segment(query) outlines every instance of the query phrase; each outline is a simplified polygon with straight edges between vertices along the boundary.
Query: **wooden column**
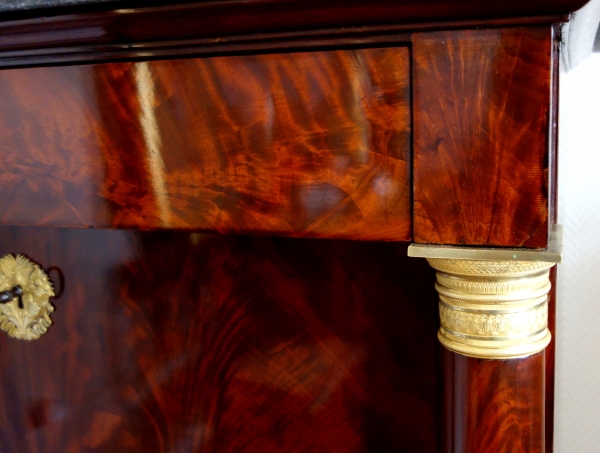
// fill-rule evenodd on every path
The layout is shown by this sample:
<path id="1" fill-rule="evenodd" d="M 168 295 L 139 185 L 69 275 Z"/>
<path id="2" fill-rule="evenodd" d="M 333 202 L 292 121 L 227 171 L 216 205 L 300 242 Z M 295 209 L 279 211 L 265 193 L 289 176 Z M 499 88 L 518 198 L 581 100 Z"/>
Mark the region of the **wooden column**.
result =
<path id="1" fill-rule="evenodd" d="M 554 223 L 554 118 L 557 57 L 555 36 L 551 26 L 424 32 L 413 34 L 414 168 L 414 240 L 418 245 L 411 246 L 408 254 L 427 258 L 437 272 L 436 288 L 440 296 L 440 329 L 438 337 L 446 349 L 443 354 L 444 392 L 444 452 L 546 452 L 545 427 L 545 349 L 551 339 L 548 321 L 549 270 L 561 258 L 547 253 L 553 242 L 548 225 Z"/>
<path id="2" fill-rule="evenodd" d="M 433 258 L 428 260 L 437 272 L 436 288 L 440 296 L 440 328 L 438 337 L 447 350 L 444 354 L 444 446 L 446 452 L 545 452 L 544 412 L 545 348 L 549 343 L 551 335 L 548 329 L 548 293 L 550 289 L 549 269 L 555 264 L 541 261 L 495 261 Z"/>
<path id="3" fill-rule="evenodd" d="M 472 358 L 445 350 L 443 354 L 444 389 L 444 415 L 443 452 L 495 453 L 500 452 L 546 452 L 544 419 L 545 409 L 545 351 L 524 358 L 505 360 L 491 360 Z"/>
<path id="4" fill-rule="evenodd" d="M 444 395 L 443 402 L 443 451 L 455 453 L 545 452 L 545 349 L 551 341 L 551 334 L 548 328 L 548 295 L 551 288 L 550 270 L 560 258 L 560 227 L 552 232 L 550 248 L 541 251 L 508 249 L 485 249 L 415 245 L 409 247 L 409 255 L 426 257 L 430 265 L 436 269 L 436 289 L 439 295 L 440 328 L 437 336 L 444 348 L 443 356 Z"/>

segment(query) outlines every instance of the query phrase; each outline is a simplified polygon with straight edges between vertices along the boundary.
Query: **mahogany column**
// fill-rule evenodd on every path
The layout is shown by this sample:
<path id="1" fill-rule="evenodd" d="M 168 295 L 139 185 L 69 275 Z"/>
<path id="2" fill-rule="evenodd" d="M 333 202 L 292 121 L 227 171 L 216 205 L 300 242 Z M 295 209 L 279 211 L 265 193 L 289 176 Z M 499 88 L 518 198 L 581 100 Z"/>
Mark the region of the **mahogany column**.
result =
<path id="1" fill-rule="evenodd" d="M 553 50 L 556 40 L 551 27 L 538 27 L 456 30 L 417 33 L 413 35 L 414 165 L 414 241 L 438 250 L 438 254 L 411 254 L 438 260 L 433 265 L 438 272 L 441 325 L 439 337 L 446 349 L 443 353 L 444 395 L 444 451 L 461 453 L 504 452 L 545 452 L 545 348 L 549 342 L 547 295 L 550 288 L 548 270 L 556 259 L 524 247 L 542 250 L 550 243 L 548 224 L 554 223 L 551 172 L 554 165 L 550 146 L 552 135 L 556 56 Z M 515 247 L 514 252 L 488 247 Z M 447 255 L 448 246 L 454 246 L 454 254 Z M 459 268 L 468 261 L 472 269 Z M 444 266 L 452 261 L 454 268 Z"/>
<path id="2" fill-rule="evenodd" d="M 488 453 L 505 452 L 545 452 L 544 416 L 545 408 L 545 351 L 521 359 L 501 360 L 489 360 L 467 357 L 444 349 L 443 356 L 444 381 L 444 415 L 443 452 Z"/>
<path id="3" fill-rule="evenodd" d="M 545 348 L 551 339 L 548 324 L 548 293 L 550 289 L 549 269 L 554 264 L 542 261 L 498 261 L 438 259 L 429 259 L 430 264 L 438 271 L 436 288 L 440 296 L 440 311 L 441 327 L 438 335 L 441 342 L 448 350 L 444 355 L 445 452 L 543 452 L 545 439 L 544 426 L 544 404 Z"/>
<path id="4" fill-rule="evenodd" d="M 548 294 L 551 288 L 550 269 L 562 258 L 556 237 L 561 234 L 559 228 L 552 233 L 550 247 L 540 251 L 509 249 L 482 249 L 461 247 L 411 246 L 409 255 L 427 258 L 430 265 L 436 269 L 436 289 L 439 294 L 440 329 L 437 336 L 443 346 L 444 416 L 443 451 L 456 453 L 509 452 L 545 452 L 545 349 L 552 338 L 548 326 Z"/>

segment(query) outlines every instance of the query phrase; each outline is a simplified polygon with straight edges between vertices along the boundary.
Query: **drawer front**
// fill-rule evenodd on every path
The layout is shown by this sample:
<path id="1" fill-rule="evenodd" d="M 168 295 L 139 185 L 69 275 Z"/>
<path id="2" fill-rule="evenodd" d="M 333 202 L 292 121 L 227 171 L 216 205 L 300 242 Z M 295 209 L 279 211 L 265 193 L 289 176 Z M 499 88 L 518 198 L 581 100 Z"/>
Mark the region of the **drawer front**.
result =
<path id="1" fill-rule="evenodd" d="M 0 223 L 11 224 L 156 229 L 176 229 L 388 240 L 411 240 L 410 195 L 410 69 L 408 48 L 396 47 L 258 55 L 234 56 L 190 59 L 4 70 L 0 74 Z"/>
<path id="2" fill-rule="evenodd" d="M 12 339 L 0 331 L 0 449 L 1 453 L 158 452 L 259 452 L 263 453 L 320 452 L 436 452 L 438 422 L 437 397 L 441 381 L 436 372 L 437 296 L 432 286 L 433 270 L 423 261 L 406 258 L 406 245 L 368 242 L 209 235 L 181 233 L 11 227 L 1 227 L 1 253 L 18 251 L 41 263 L 57 286 L 52 325 L 40 339 L 30 342 Z"/>

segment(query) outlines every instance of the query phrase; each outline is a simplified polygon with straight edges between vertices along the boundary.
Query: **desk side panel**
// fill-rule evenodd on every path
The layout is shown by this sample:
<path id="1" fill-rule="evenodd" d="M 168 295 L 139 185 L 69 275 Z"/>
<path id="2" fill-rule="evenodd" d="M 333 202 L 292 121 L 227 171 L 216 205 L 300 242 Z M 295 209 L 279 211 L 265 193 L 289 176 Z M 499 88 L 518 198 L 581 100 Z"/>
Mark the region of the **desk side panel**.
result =
<path id="1" fill-rule="evenodd" d="M 201 230 L 217 232 L 406 241 L 411 240 L 410 173 L 410 68 L 408 48 L 397 47 L 239 56 L 6 70 L 0 72 L 0 223 L 105 228 Z"/>

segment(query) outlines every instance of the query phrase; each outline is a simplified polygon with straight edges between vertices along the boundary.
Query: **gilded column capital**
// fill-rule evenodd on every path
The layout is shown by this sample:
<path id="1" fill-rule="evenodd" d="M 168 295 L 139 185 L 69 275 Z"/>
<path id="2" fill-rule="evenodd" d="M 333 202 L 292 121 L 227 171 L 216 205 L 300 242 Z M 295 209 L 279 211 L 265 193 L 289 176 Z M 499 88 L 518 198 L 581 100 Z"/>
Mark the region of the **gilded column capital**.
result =
<path id="1" fill-rule="evenodd" d="M 527 356 L 544 350 L 552 338 L 548 326 L 548 294 L 551 288 L 549 271 L 562 256 L 562 232 L 557 225 L 550 249 L 538 251 L 534 250 L 484 249 L 418 245 L 409 247 L 409 256 L 424 257 L 436 271 L 435 287 L 439 295 L 440 328 L 438 334 L 439 341 L 449 350 L 467 356 L 489 359 L 509 359 Z"/>
<path id="2" fill-rule="evenodd" d="M 541 351 L 549 344 L 551 337 L 548 327 L 548 293 L 550 289 L 549 270 L 555 263 L 527 261 L 489 261 L 428 258 L 428 262 L 436 269 L 437 279 L 436 286 L 439 296 L 440 329 L 438 335 L 440 342 L 449 350 L 472 357 L 495 359 L 506 359 L 526 356 Z"/>

